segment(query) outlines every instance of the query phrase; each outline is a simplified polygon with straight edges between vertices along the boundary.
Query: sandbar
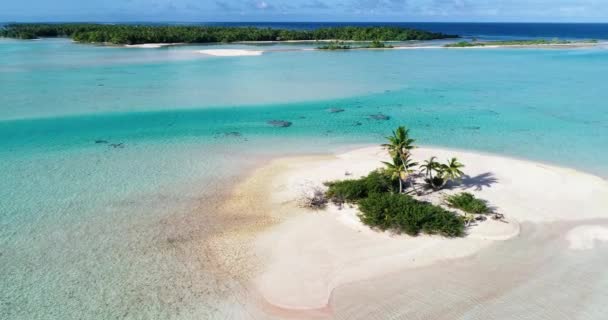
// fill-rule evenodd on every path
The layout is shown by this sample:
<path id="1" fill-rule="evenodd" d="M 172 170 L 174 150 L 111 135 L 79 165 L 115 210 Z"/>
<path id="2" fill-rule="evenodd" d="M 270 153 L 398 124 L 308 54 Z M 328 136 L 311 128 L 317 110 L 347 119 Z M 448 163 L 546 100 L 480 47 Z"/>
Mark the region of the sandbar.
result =
<path id="1" fill-rule="evenodd" d="M 207 49 L 203 50 L 199 50 L 198 52 L 204 54 L 214 56 L 228 57 L 241 56 L 259 56 L 263 54 L 263 51 L 257 50 L 230 49 Z"/>
<path id="2" fill-rule="evenodd" d="M 465 191 L 489 201 L 496 211 L 505 215 L 505 221 L 487 220 L 469 229 L 467 237 L 455 239 L 424 235 L 413 237 L 372 230 L 358 220 L 356 207 L 339 208 L 331 205 L 326 210 L 312 211 L 298 207 L 298 200 L 302 194 L 326 181 L 359 177 L 380 166 L 387 157 L 386 151 L 378 147 L 367 147 L 332 156 L 291 157 L 275 160 L 260 170 L 264 175 L 253 172 L 255 184 L 248 186 L 246 182 L 239 187 L 238 201 L 250 201 L 250 206 L 259 206 L 256 210 L 270 216 L 276 223 L 256 237 L 255 250 L 262 267 L 252 282 L 252 288 L 269 305 L 288 310 L 322 310 L 327 307 L 334 288 L 385 275 L 470 256 L 496 243 L 507 241 L 519 237 L 521 223 L 550 223 L 564 221 L 583 221 L 608 218 L 608 184 L 604 179 L 571 169 L 524 160 L 465 151 L 434 148 L 418 148 L 413 151 L 414 159 L 421 161 L 435 154 L 440 160 L 455 156 L 465 163 L 467 175 L 459 185 L 430 195 L 425 200 L 440 204 L 445 195 Z M 587 224 L 584 229 L 563 234 L 563 242 L 570 241 L 572 249 L 589 247 L 590 241 L 606 239 L 606 229 Z M 266 186 L 264 192 L 260 194 L 260 185 Z M 585 236 L 587 230 L 593 231 L 591 236 Z"/>

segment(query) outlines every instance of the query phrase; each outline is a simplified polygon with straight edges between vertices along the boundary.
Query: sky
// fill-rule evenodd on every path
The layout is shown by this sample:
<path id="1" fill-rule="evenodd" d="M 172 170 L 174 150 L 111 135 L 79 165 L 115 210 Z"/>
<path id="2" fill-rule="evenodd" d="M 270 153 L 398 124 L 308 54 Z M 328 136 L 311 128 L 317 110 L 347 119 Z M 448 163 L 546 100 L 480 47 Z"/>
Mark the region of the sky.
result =
<path id="1" fill-rule="evenodd" d="M 608 0 L 0 0 L 0 21 L 152 21 L 194 22 L 215 21 L 374 21 L 414 22 L 418 21 L 441 22 L 608 22 Z"/>

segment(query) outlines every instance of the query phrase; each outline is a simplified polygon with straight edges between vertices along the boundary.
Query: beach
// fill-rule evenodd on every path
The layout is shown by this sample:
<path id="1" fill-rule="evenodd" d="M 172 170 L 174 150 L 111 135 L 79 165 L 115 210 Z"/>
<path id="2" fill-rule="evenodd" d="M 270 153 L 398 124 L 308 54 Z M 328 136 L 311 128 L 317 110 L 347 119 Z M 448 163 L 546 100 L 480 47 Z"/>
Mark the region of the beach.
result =
<path id="1" fill-rule="evenodd" d="M 238 188 L 238 193 L 227 203 L 236 202 L 273 222 L 261 229 L 255 241 L 255 256 L 259 258 L 260 268 L 251 285 L 269 310 L 296 317 L 316 316 L 339 317 L 336 311 L 343 302 L 350 306 L 370 293 L 370 282 L 405 281 L 417 273 L 424 274 L 433 268 L 470 263 L 475 264 L 478 272 L 484 272 L 486 260 L 476 261 L 480 256 L 493 255 L 492 250 L 505 246 L 530 247 L 528 254 L 536 255 L 536 248 L 547 246 L 565 256 L 578 252 L 591 252 L 608 239 L 608 183 L 603 179 L 570 169 L 500 156 L 456 150 L 429 148 L 414 149 L 413 157 L 420 161 L 434 155 L 441 159 L 456 156 L 466 165 L 467 177 L 458 185 L 424 199 L 439 204 L 444 195 L 466 191 L 488 201 L 495 211 L 506 215 L 503 221 L 489 219 L 471 227 L 464 238 L 450 238 L 423 235 L 413 237 L 372 230 L 358 220 L 356 207 L 339 208 L 331 205 L 320 212 L 298 207 L 298 200 L 304 193 L 326 181 L 359 177 L 381 166 L 380 162 L 387 159 L 386 151 L 378 147 L 367 147 L 332 156 L 314 156 L 278 159 L 258 170 Z M 367 285 L 359 292 L 349 289 L 350 300 L 344 302 L 337 297 L 348 287 Z M 498 286 L 492 294 L 499 297 L 508 295 L 511 289 Z M 373 289 L 378 299 L 390 298 L 390 290 Z M 466 287 L 469 291 L 486 292 L 488 288 Z M 530 230 L 542 230 L 551 236 L 539 237 L 539 231 L 530 234 Z M 476 301 L 461 301 L 465 305 L 478 306 Z M 501 266 L 505 274 L 510 274 L 510 267 Z M 552 266 L 542 266 L 545 272 L 552 272 Z M 545 228 L 549 225 L 561 227 L 552 227 L 551 233 Z M 440 280 L 446 274 L 438 274 Z"/>
<path id="2" fill-rule="evenodd" d="M 184 45 L 184 43 L 143 43 L 145 44 L 140 44 L 124 45 L 124 47 L 129 48 L 153 49 L 175 46 Z"/>
<path id="3" fill-rule="evenodd" d="M 207 49 L 203 50 L 199 50 L 198 53 L 214 56 L 234 57 L 239 56 L 258 56 L 263 54 L 263 51 L 257 50 L 251 50 L 231 49 Z"/>

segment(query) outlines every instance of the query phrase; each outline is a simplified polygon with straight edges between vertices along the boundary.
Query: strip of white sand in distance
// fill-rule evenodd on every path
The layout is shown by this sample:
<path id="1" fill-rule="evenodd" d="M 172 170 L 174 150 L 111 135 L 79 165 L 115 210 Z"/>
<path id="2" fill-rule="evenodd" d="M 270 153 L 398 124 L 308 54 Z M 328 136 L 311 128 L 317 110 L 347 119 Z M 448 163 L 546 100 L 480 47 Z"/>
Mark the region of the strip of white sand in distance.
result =
<path id="1" fill-rule="evenodd" d="M 126 45 L 123 47 L 132 48 L 137 48 L 150 49 L 166 47 L 171 46 L 180 45 L 183 43 L 146 43 L 146 44 Z"/>
<path id="2" fill-rule="evenodd" d="M 265 183 L 269 186 L 270 207 L 268 211 L 275 217 L 284 218 L 282 222 L 260 236 L 256 244 L 257 255 L 264 261 L 262 272 L 254 281 L 255 288 L 269 304 L 282 308 L 304 310 L 325 308 L 333 289 L 339 286 L 415 267 L 420 267 L 444 260 L 468 256 L 494 243 L 515 237 L 519 232 L 519 222 L 545 222 L 563 220 L 583 220 L 608 217 L 608 183 L 600 178 L 572 170 L 516 159 L 458 151 L 430 148 L 419 148 L 413 152 L 415 159 L 421 161 L 434 155 L 441 159 L 456 156 L 466 165 L 466 173 L 471 177 L 464 179 L 463 186 L 441 192 L 447 194 L 465 190 L 485 199 L 500 212 L 506 215 L 507 223 L 490 219 L 470 229 L 468 237 L 455 239 L 421 235 L 417 237 L 399 236 L 374 231 L 360 223 L 355 207 L 341 210 L 331 207 L 323 211 L 313 212 L 298 208 L 296 203 L 302 192 L 325 181 L 359 177 L 380 166 L 380 162 L 387 159 L 386 151 L 376 147 L 353 150 L 335 157 L 278 159 L 263 169 L 265 173 L 276 171 Z M 570 233 L 567 240 L 575 247 L 588 246 L 589 241 L 606 238 L 606 229 L 597 229 L 592 237 L 587 237 L 585 230 Z M 435 194 L 430 201 L 441 201 L 442 194 Z M 345 177 L 345 171 L 352 174 Z"/>
<path id="3" fill-rule="evenodd" d="M 207 49 L 203 50 L 199 50 L 198 52 L 204 54 L 214 56 L 230 57 L 241 56 L 259 56 L 263 54 L 263 51 L 257 50 L 230 49 Z"/>

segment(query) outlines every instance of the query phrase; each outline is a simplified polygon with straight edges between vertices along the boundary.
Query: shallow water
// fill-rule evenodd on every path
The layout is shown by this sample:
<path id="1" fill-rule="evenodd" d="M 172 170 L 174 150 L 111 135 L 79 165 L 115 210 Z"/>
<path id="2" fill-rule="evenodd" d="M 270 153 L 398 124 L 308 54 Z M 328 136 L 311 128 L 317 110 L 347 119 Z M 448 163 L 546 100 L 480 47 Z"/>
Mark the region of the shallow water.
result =
<path id="1" fill-rule="evenodd" d="M 77 45 L 65 40 L 18 41 L 0 39 L 0 257 L 0 294 L 0 316 L 12 319 L 137 318 L 192 318 L 248 315 L 242 301 L 248 295 L 240 279 L 224 276 L 209 240 L 232 222 L 217 215 L 219 205 L 230 190 L 251 168 L 272 157 L 298 153 L 331 152 L 350 145 L 377 143 L 398 124 L 408 125 L 419 143 L 493 152 L 574 167 L 606 177 L 608 173 L 608 111 L 608 83 L 603 79 L 608 71 L 608 52 L 604 49 L 541 50 L 510 49 L 488 50 L 414 50 L 335 52 L 271 52 L 258 57 L 212 58 L 193 52 L 206 47 L 180 47 L 157 49 L 130 49 Z M 270 120 L 292 121 L 291 127 L 277 128 L 266 124 Z M 389 116 L 388 121 L 369 118 L 379 113 Z M 476 319 L 476 312 L 470 310 L 462 317 Z M 590 255 L 582 261 L 603 263 Z M 459 302 L 457 291 L 452 292 L 454 304 Z M 576 269 L 569 259 L 562 266 Z M 337 113 L 328 112 L 331 107 L 345 110 Z M 534 292 L 530 286 L 519 294 Z"/>

